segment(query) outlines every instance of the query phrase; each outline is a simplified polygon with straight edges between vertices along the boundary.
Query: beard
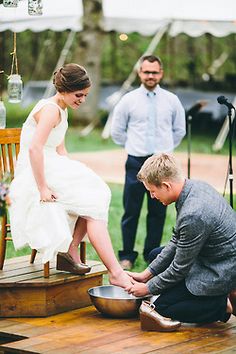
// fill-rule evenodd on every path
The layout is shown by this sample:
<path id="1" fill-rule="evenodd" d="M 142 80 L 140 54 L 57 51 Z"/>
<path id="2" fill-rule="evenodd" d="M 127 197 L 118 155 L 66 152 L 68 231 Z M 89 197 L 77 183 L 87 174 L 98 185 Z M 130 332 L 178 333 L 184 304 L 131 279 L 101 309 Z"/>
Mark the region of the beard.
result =
<path id="1" fill-rule="evenodd" d="M 145 80 L 143 83 L 146 88 L 149 89 L 154 89 L 157 85 L 159 83 L 158 81 L 149 79 L 150 80 Z"/>

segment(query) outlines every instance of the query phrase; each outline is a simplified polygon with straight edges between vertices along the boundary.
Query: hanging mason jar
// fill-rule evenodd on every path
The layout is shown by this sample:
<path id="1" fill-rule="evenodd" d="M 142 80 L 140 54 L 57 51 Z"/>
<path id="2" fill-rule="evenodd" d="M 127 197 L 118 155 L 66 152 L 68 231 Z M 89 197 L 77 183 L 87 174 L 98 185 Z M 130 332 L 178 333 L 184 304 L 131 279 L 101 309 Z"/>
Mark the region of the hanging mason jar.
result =
<path id="1" fill-rule="evenodd" d="M 8 80 L 8 101 L 11 103 L 18 103 L 22 100 L 23 88 L 23 84 L 21 78 L 21 76 L 17 74 L 11 74 Z"/>
<path id="2" fill-rule="evenodd" d="M 44 14 L 42 12 L 43 5 L 42 0 L 28 0 L 28 14 L 31 15 L 40 15 Z"/>
<path id="3" fill-rule="evenodd" d="M 3 0 L 3 6 L 6 7 L 17 7 L 18 5 L 18 0 Z"/>
<path id="4" fill-rule="evenodd" d="M 5 129 L 6 125 L 6 109 L 3 101 L 0 101 L 0 129 Z"/>

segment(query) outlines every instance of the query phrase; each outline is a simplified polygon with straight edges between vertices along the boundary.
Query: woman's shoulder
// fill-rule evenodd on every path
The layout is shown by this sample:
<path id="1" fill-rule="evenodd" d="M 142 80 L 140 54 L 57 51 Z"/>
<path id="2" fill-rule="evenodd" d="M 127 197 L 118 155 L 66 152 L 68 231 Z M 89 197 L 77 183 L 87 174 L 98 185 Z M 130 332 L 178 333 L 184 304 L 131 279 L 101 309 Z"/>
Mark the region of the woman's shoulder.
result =
<path id="1" fill-rule="evenodd" d="M 62 109 L 58 104 L 50 99 L 51 98 L 46 99 L 42 98 L 44 99 L 39 100 L 35 106 L 34 108 L 43 108 L 44 106 L 48 106 L 48 107 L 52 106 L 57 107 L 57 110 L 58 108 L 61 112 Z"/>
<path id="2" fill-rule="evenodd" d="M 51 101 L 48 99 L 42 99 L 38 101 L 33 108 L 27 118 L 24 125 L 28 126 L 29 124 L 32 125 L 33 123 L 34 127 L 36 123 L 37 123 L 35 119 L 38 114 L 42 112 L 44 112 L 44 114 L 53 114 L 54 117 L 55 113 L 57 115 L 60 117 L 62 116 L 62 111 L 58 105 L 52 101 Z"/>
<path id="3" fill-rule="evenodd" d="M 66 118 L 67 120 L 68 113 L 67 108 L 65 109 L 61 108 L 57 103 L 50 98 L 46 99 L 39 100 L 41 108 L 45 107 L 45 109 L 47 109 L 53 112 L 54 111 L 58 111 L 61 118 Z"/>
<path id="4" fill-rule="evenodd" d="M 64 118 L 65 117 L 66 119 L 67 115 L 67 110 L 68 109 L 64 110 L 55 102 L 49 98 L 50 99 L 42 99 L 39 101 L 37 103 L 32 110 L 30 115 L 32 116 L 38 113 L 43 111 L 50 114 L 50 113 L 55 114 L 60 114 L 58 115 Z"/>

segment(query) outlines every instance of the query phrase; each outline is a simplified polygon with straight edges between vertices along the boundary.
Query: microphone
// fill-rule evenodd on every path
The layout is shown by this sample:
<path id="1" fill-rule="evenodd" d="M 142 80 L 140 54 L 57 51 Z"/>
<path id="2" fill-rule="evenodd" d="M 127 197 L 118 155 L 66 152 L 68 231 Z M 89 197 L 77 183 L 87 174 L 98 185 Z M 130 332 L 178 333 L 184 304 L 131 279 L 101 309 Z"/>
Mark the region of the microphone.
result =
<path id="1" fill-rule="evenodd" d="M 234 109 L 235 111 L 235 107 L 231 104 L 233 103 L 228 102 L 228 99 L 224 96 L 219 96 L 217 99 L 217 101 L 219 104 L 227 106 L 229 109 Z"/>
<path id="2" fill-rule="evenodd" d="M 193 117 L 194 116 L 200 111 L 200 109 L 206 105 L 207 105 L 208 102 L 203 100 L 201 101 L 200 101 L 195 104 L 186 112 L 186 116 L 188 117 L 189 116 Z"/>

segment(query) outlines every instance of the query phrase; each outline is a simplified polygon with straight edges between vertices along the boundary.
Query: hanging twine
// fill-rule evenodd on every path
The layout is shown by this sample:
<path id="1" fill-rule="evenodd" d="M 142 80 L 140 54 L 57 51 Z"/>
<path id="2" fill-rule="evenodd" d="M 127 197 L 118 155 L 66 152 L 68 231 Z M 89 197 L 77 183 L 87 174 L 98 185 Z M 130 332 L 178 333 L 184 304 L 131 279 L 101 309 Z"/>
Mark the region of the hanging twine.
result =
<path id="1" fill-rule="evenodd" d="M 9 54 L 13 55 L 12 56 L 12 60 L 11 71 L 10 75 L 13 75 L 14 71 L 14 66 L 15 68 L 15 73 L 18 74 L 18 64 L 16 48 L 16 34 L 14 31 L 13 36 L 13 52 Z"/>

